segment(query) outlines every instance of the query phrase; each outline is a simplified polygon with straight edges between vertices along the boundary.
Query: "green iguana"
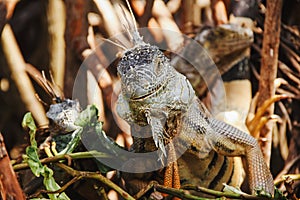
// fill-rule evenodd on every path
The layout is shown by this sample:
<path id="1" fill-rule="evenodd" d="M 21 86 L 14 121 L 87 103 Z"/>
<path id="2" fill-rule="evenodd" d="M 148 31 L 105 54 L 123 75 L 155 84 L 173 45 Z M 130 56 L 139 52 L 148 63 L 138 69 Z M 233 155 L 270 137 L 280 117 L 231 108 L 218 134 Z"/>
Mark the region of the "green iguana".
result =
<path id="1" fill-rule="evenodd" d="M 130 29 L 134 30 L 131 36 L 134 47 L 126 50 L 118 65 L 118 73 L 121 78 L 121 93 L 118 98 L 117 109 L 119 116 L 125 120 L 133 127 L 132 131 L 148 125 L 148 129 L 152 134 L 152 138 L 142 138 L 134 137 L 133 150 L 138 153 L 156 151 L 160 160 L 165 163 L 172 145 L 176 153 L 187 150 L 179 160 L 187 156 L 192 152 L 197 155 L 201 159 L 205 159 L 210 156 L 217 154 L 230 157 L 235 156 L 240 156 L 246 161 L 246 171 L 249 178 L 249 185 L 252 194 L 256 194 L 256 190 L 263 190 L 269 194 L 273 195 L 274 191 L 273 179 L 268 167 L 265 162 L 257 142 L 253 137 L 246 133 L 241 131 L 234 127 L 212 117 L 201 102 L 197 97 L 190 83 L 185 76 L 176 71 L 170 63 L 169 59 L 156 46 L 145 43 L 135 27 L 129 24 Z M 197 166 L 190 166 L 196 170 Z"/>

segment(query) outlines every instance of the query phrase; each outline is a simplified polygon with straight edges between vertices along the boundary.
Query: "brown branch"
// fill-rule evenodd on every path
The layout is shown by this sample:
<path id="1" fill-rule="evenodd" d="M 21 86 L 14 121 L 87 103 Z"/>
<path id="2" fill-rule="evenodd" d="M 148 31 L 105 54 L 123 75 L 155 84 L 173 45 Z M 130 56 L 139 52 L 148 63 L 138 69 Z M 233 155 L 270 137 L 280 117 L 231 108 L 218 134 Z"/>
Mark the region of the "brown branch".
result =
<path id="1" fill-rule="evenodd" d="M 137 199 L 140 199 L 142 197 L 147 193 L 152 190 L 155 185 L 159 185 L 158 184 L 156 181 L 152 181 L 150 182 L 149 182 L 147 186 L 143 188 L 136 194 L 133 196 Z"/>
<path id="2" fill-rule="evenodd" d="M 53 73 L 55 83 L 61 87 L 59 88 L 63 88 L 63 83 L 65 68 L 65 42 L 64 38 L 65 22 L 66 18 L 65 13 L 65 9 L 64 2 L 61 0 L 56 0 L 54 1 L 48 1 L 48 9 L 47 14 L 48 24 L 49 38 L 50 36 L 49 43 L 50 64 L 50 68 Z"/>
<path id="3" fill-rule="evenodd" d="M 121 41 L 124 46 L 129 47 L 131 43 L 130 42 L 125 36 L 120 34 L 123 30 L 124 31 L 121 23 L 127 23 L 122 21 L 121 16 L 118 15 L 117 12 L 122 13 L 121 9 L 119 5 L 114 6 L 110 1 L 93 0 L 99 11 L 102 17 L 105 29 L 109 36 L 113 36 L 117 34 L 118 34 L 118 40 Z M 129 16 L 129 13 L 124 9 L 126 16 Z M 128 17 L 128 20 L 131 21 L 131 17 Z"/>
<path id="4" fill-rule="evenodd" d="M 282 42 L 281 42 L 280 46 L 283 50 L 283 52 L 286 56 L 286 58 L 291 64 L 291 68 L 292 66 L 296 69 L 297 73 L 296 71 L 297 74 L 300 73 L 300 56 L 296 53 L 288 46 Z"/>
<path id="5" fill-rule="evenodd" d="M 267 8 L 265 21 L 264 26 L 264 36 L 262 48 L 262 57 L 261 66 L 259 87 L 258 106 L 262 106 L 266 100 L 271 98 L 275 95 L 275 91 L 274 82 L 276 78 L 277 74 L 278 58 L 278 51 L 280 39 L 281 10 L 282 6 L 282 0 L 273 0 L 275 1 L 267 0 Z M 269 166 L 270 160 L 271 149 L 272 141 L 272 133 L 273 123 L 269 121 L 263 128 L 260 133 L 260 138 L 266 138 L 266 140 L 261 140 L 260 142 L 261 148 L 266 162 Z M 274 103 L 266 110 L 265 115 L 268 116 L 272 115 L 274 111 Z"/>
<path id="6" fill-rule="evenodd" d="M 8 19 L 10 19 L 12 16 L 14 12 L 16 5 L 20 2 L 16 0 L 14 1 L 3 1 L 6 5 L 7 10 L 6 17 Z"/>
<path id="7" fill-rule="evenodd" d="M 24 199 L 25 200 L 25 197 L 19 184 L 14 171 L 10 163 L 10 160 L 6 150 L 4 141 L 1 132 L 0 135 L 0 190 L 1 198 L 4 200 L 20 200 Z"/>
<path id="8" fill-rule="evenodd" d="M 65 3 L 66 3 L 67 17 L 66 32 L 66 36 L 65 36 L 67 44 L 67 48 L 69 48 L 76 52 L 76 54 L 78 58 L 83 59 L 82 57 L 82 53 L 85 49 L 89 48 L 88 41 L 87 43 L 88 29 L 89 25 L 88 24 L 87 14 L 88 14 L 89 5 L 88 1 L 82 0 L 66 0 Z"/>
<path id="9" fill-rule="evenodd" d="M 300 155 L 297 156 L 297 157 L 287 163 L 281 171 L 281 173 L 280 171 L 274 180 L 275 185 L 279 185 L 277 184 L 281 183 L 282 176 L 283 176 L 289 172 L 292 167 L 296 165 L 296 164 L 300 162 Z"/>
<path id="10" fill-rule="evenodd" d="M 32 113 L 39 126 L 48 126 L 48 120 L 46 116 L 45 111 L 41 103 L 37 99 L 35 95 L 35 91 L 31 82 L 25 70 L 25 66 L 26 64 L 19 48 L 16 40 L 10 25 L 6 24 L 2 32 L 1 41 L 5 57 L 6 57 L 11 73 L 20 94 L 22 100 L 26 106 L 28 110 Z"/>
<path id="11" fill-rule="evenodd" d="M 253 119 L 247 119 L 246 124 L 248 128 L 251 133 L 254 132 L 254 131 L 259 123 L 264 114 L 269 108 L 272 105 L 276 102 L 281 100 L 284 99 L 289 98 L 289 96 L 284 94 L 282 95 L 276 95 L 271 98 L 267 99 L 257 110 Z M 255 105 L 251 105 L 251 111 L 253 109 L 252 107 Z M 273 116 L 271 115 L 266 118 Z"/>
<path id="12" fill-rule="evenodd" d="M 279 69 L 292 81 L 296 83 L 299 88 L 300 84 L 300 80 L 298 74 L 297 74 L 290 69 L 287 65 L 280 61 L 279 62 Z"/>
<path id="13" fill-rule="evenodd" d="M 285 182 L 287 178 L 288 179 L 295 180 L 295 181 L 300 180 L 300 174 L 284 174 L 286 175 L 282 175 L 278 180 L 277 178 L 274 182 L 274 185 L 277 186 L 280 184 Z"/>
<path id="14" fill-rule="evenodd" d="M 0 1 L 0 33 L 1 33 L 4 26 L 6 22 L 6 16 L 7 12 L 6 5 L 4 1 Z"/>
<path id="15" fill-rule="evenodd" d="M 56 165 L 61 168 L 65 171 L 72 176 L 76 177 L 80 177 L 90 179 L 94 179 L 99 181 L 103 183 L 113 189 L 125 199 L 128 200 L 134 200 L 134 198 L 129 194 L 122 189 L 110 180 L 99 173 L 93 172 L 82 171 L 78 171 L 61 163 L 57 163 Z"/>
<path id="16" fill-rule="evenodd" d="M 146 3 L 143 15 L 139 18 L 139 23 L 141 27 L 147 27 L 148 23 L 149 19 L 150 20 L 152 12 L 152 9 L 154 4 L 154 0 L 148 0 Z"/>
<path id="17" fill-rule="evenodd" d="M 173 14 L 177 12 L 180 8 L 181 6 L 182 0 L 170 0 L 167 2 L 167 6 L 171 13 Z"/>
<path id="18" fill-rule="evenodd" d="M 228 23 L 228 19 L 227 12 L 225 4 L 226 3 L 222 0 L 212 0 L 211 6 L 213 14 L 213 18 L 215 22 L 216 25 L 224 24 Z"/>
<path id="19" fill-rule="evenodd" d="M 259 138 L 259 134 L 260 130 L 261 132 L 262 127 L 263 127 L 270 121 L 276 122 L 280 119 L 279 118 L 277 115 L 273 115 L 269 117 L 262 116 L 264 117 L 261 117 L 259 121 L 256 125 L 253 130 L 249 130 L 252 136 L 257 139 L 263 139 L 265 138 Z"/>
<path id="20" fill-rule="evenodd" d="M 179 28 L 175 22 L 173 17 L 171 13 L 168 9 L 165 3 L 161 0 L 155 0 L 152 11 L 152 14 L 155 18 L 157 22 L 162 29 L 171 30 L 169 31 L 164 31 L 162 32 L 165 38 L 165 40 L 170 50 L 177 50 L 183 43 L 184 38 L 178 33 L 182 33 L 181 32 Z M 174 34 L 174 32 L 176 33 L 178 34 Z"/>
<path id="21" fill-rule="evenodd" d="M 77 176 L 75 177 L 69 181 L 59 189 L 55 191 L 41 190 L 40 190 L 34 194 L 29 197 L 30 199 L 32 198 L 36 198 L 42 194 L 44 193 L 51 194 L 61 193 L 65 191 L 69 186 L 78 181 L 81 180 L 82 177 L 81 176 Z"/>
<path id="22" fill-rule="evenodd" d="M 193 8 L 194 1 L 183 1 L 182 4 L 182 8 L 183 12 L 181 17 L 182 17 L 183 26 L 182 29 L 184 33 L 188 34 L 193 32 L 193 11 L 191 11 L 192 6 Z"/>
<path id="23" fill-rule="evenodd" d="M 294 200 L 298 200 L 298 198 L 297 198 L 293 188 L 294 180 L 296 179 L 294 179 L 289 176 L 288 176 L 286 177 L 285 178 L 284 184 L 286 188 L 286 190 L 288 195 L 287 196 L 288 199 Z M 297 174 L 297 178 L 296 180 L 298 179 L 299 181 L 300 177 L 300 174 Z"/>
<path id="24" fill-rule="evenodd" d="M 64 90 L 63 88 L 64 93 L 67 98 L 71 98 L 72 96 L 73 87 L 75 78 L 80 66 L 82 59 L 83 61 L 82 52 L 90 47 L 87 41 L 88 29 L 89 26 L 87 17 L 89 5 L 90 1 L 82 0 L 65 0 L 66 10 L 66 20 L 67 18 L 66 25 L 65 35 L 66 47 L 66 67 L 64 79 Z M 83 105 L 84 103 L 82 100 L 81 102 Z M 81 86 L 84 87 L 85 85 Z"/>

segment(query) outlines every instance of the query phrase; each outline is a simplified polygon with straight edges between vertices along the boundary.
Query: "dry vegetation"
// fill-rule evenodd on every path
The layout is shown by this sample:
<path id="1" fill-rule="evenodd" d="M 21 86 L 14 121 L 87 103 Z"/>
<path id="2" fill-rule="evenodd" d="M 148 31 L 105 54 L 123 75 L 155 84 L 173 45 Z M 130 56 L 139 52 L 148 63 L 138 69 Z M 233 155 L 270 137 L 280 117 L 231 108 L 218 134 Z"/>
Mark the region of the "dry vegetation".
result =
<path id="1" fill-rule="evenodd" d="M 58 199 L 53 193 L 62 193 L 59 199 L 132 199 L 124 185 L 124 181 L 119 173 L 95 163 L 93 156 L 104 157 L 102 152 L 89 152 L 80 145 L 71 153 L 52 157 L 55 151 L 49 147 L 39 150 L 39 146 L 49 134 L 49 120 L 46 115 L 49 105 L 57 103 L 65 99 L 78 98 L 83 109 L 88 105 L 95 104 L 98 109 L 98 120 L 104 122 L 103 129 L 115 142 L 125 148 L 129 148 L 132 141 L 127 124 L 118 117 L 114 118 L 116 96 L 119 90 L 116 66 L 122 49 L 106 40 L 124 31 L 124 19 L 120 18 L 121 6 L 129 17 L 129 12 L 125 2 L 116 0 L 41 0 L 37 1 L 25 0 L 0 0 L 0 27 L 1 35 L 0 66 L 0 138 L 1 145 L 0 154 L 0 192 L 2 199 L 20 199 L 38 197 Z M 287 199 L 297 199 L 300 195 L 300 73 L 300 19 L 299 15 L 300 3 L 295 0 L 258 1 L 252 0 L 243 1 L 215 0 L 152 0 L 146 1 L 130 0 L 139 27 L 160 28 L 182 33 L 192 38 L 198 36 L 202 31 L 215 28 L 222 24 L 233 23 L 250 28 L 255 35 L 252 43 L 220 40 L 219 44 L 227 44 L 226 53 L 213 45 L 207 48 L 224 79 L 229 107 L 242 116 L 233 123 L 242 128 L 247 127 L 250 133 L 259 141 L 266 161 L 270 166 L 276 185 Z M 171 52 L 181 47 L 182 43 L 172 32 L 163 32 L 158 29 L 151 29 L 149 34 L 154 42 L 170 50 L 167 54 L 173 58 Z M 191 81 L 199 97 L 211 108 L 210 93 L 198 73 L 194 72 L 188 64 L 179 68 Z M 135 197 L 145 197 L 154 190 L 187 199 L 202 199 L 178 189 L 174 189 L 151 183 L 146 189 L 139 192 Z M 222 196 L 229 198 L 257 198 L 249 195 L 227 194 L 195 186 L 193 190 L 199 190 L 217 197 Z M 30 136 L 21 126 L 24 115 L 29 111 L 33 114 L 37 129 L 33 124 L 29 115 L 24 126 L 30 128 Z M 249 61 L 243 71 L 244 75 L 239 75 L 235 61 L 241 62 L 241 55 Z M 129 47 L 130 41 L 127 35 L 118 35 L 118 45 Z M 33 158 L 36 158 L 33 173 L 28 169 Z M 242 48 L 235 48 L 239 42 L 243 44 Z M 73 92 L 74 84 L 77 90 Z M 85 60 L 85 67 L 81 66 Z M 236 86 L 236 79 L 240 80 Z"/>

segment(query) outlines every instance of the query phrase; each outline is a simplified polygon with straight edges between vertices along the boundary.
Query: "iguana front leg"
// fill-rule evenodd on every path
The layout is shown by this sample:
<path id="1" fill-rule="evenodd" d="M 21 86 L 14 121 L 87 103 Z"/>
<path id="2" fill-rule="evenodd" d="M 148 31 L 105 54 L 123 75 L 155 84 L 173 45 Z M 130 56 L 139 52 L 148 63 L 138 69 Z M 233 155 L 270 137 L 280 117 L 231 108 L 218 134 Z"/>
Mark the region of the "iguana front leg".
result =
<path id="1" fill-rule="evenodd" d="M 253 193 L 257 190 L 263 190 L 268 193 L 272 195 L 274 194 L 274 187 L 273 178 L 268 167 L 263 158 L 263 156 L 259 146 L 257 142 L 253 137 L 246 133 L 241 131 L 234 127 L 221 121 L 211 118 L 209 120 L 211 128 L 215 131 L 216 135 L 212 139 L 213 149 L 217 152 L 224 155 L 229 156 L 241 156 L 246 162 L 246 168 L 247 174 L 249 178 L 249 184 L 251 192 Z"/>
<path id="2" fill-rule="evenodd" d="M 163 154 L 159 155 L 159 159 L 162 160 L 162 155 L 167 156 L 166 151 L 164 143 L 165 136 L 164 135 L 165 132 L 163 124 L 166 120 L 165 116 L 162 112 L 158 111 L 148 110 L 145 113 L 145 115 L 147 119 L 148 124 L 150 125 L 153 139 L 156 147 L 161 150 Z"/>
<path id="3" fill-rule="evenodd" d="M 274 190 L 273 178 L 264 160 L 257 142 L 252 136 L 224 122 L 217 120 L 210 116 L 210 115 L 203 105 L 196 99 L 184 115 L 182 122 L 180 133 L 181 141 L 189 145 L 193 146 L 202 158 L 208 155 L 211 150 L 215 151 L 219 154 L 226 156 L 240 156 L 245 159 L 247 174 L 249 178 L 249 184 L 252 194 L 255 194 L 256 190 L 263 190 L 273 196 Z"/>
<path id="4" fill-rule="evenodd" d="M 119 116 L 127 121 L 128 123 L 140 125 L 144 124 L 141 126 L 150 125 L 152 136 L 155 143 L 155 146 L 162 152 L 158 159 L 162 161 L 162 155 L 166 156 L 167 155 L 164 143 L 165 135 L 164 125 L 166 121 L 167 118 L 165 112 L 164 113 L 161 109 L 153 108 L 145 108 L 140 110 L 144 110 L 141 115 L 137 115 L 139 114 L 133 112 L 129 104 L 126 100 L 123 95 L 119 95 L 118 101 L 117 104 L 117 111 Z"/>

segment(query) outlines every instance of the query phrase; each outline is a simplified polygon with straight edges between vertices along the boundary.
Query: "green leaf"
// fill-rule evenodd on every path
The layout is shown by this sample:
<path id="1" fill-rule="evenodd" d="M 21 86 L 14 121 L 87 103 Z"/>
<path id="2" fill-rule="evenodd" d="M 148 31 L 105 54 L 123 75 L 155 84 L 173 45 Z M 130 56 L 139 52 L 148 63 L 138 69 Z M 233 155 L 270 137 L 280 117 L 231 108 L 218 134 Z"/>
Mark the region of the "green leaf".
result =
<path id="1" fill-rule="evenodd" d="M 59 135 L 54 135 L 52 138 L 52 139 L 56 144 L 55 149 L 56 147 L 57 152 L 61 152 L 62 151 L 66 148 L 68 144 L 72 139 L 72 134 L 61 134 L 63 135 L 57 134 Z"/>
<path id="2" fill-rule="evenodd" d="M 243 195 L 247 193 L 242 192 L 240 189 L 240 188 L 235 187 L 228 185 L 224 183 L 223 182 L 224 187 L 223 191 L 226 192 L 230 193 L 235 194 Z"/>
<path id="3" fill-rule="evenodd" d="M 55 138 L 56 142 L 58 142 L 60 146 L 63 146 L 63 149 L 59 151 L 59 154 L 63 154 L 72 153 L 78 145 L 81 139 L 81 135 L 83 131 L 84 128 L 91 127 L 100 122 L 96 121 L 98 120 L 98 111 L 95 105 L 88 105 L 86 109 L 81 112 L 75 122 L 75 125 L 78 126 L 78 130 L 77 128 L 72 134 L 70 138 L 70 136 L 63 136 L 57 137 Z"/>
<path id="4" fill-rule="evenodd" d="M 31 113 L 29 112 L 25 114 L 23 118 L 22 125 L 23 128 L 29 128 L 30 141 L 31 145 L 32 146 L 38 147 L 37 146 L 37 144 L 35 138 L 36 129 L 37 129 L 33 118 Z"/>
<path id="5" fill-rule="evenodd" d="M 30 140 L 31 146 L 26 147 L 26 153 L 27 157 L 26 160 L 30 168 L 34 175 L 38 177 L 41 175 L 44 177 L 44 185 L 48 191 L 55 191 L 60 189 L 60 186 L 56 183 L 54 178 L 53 177 L 53 171 L 49 168 L 47 166 L 43 166 L 39 158 L 38 153 L 37 143 L 35 139 L 36 127 L 34 120 L 31 114 L 32 113 L 26 113 L 24 117 L 22 122 L 22 126 L 25 128 L 29 128 Z M 62 194 L 48 194 L 51 200 L 69 200 L 69 197 L 64 193 L 60 193 Z"/>
<path id="6" fill-rule="evenodd" d="M 277 188 L 275 186 L 274 195 L 274 199 L 283 200 L 287 200 L 287 197 L 283 195 L 285 194 L 281 193 L 283 192 L 281 191 Z"/>
<path id="7" fill-rule="evenodd" d="M 98 110 L 96 106 L 94 105 L 88 105 L 87 108 L 80 113 L 79 116 L 75 122 L 76 125 L 82 127 L 82 129 L 80 133 L 80 137 L 83 134 L 89 134 L 88 137 L 92 135 L 93 141 L 89 147 L 90 149 L 99 150 L 99 152 L 105 152 L 111 155 L 115 155 L 118 153 L 113 149 L 118 148 L 119 148 L 115 142 L 108 137 L 106 135 L 102 129 L 102 125 L 103 123 L 98 121 Z M 101 173 L 105 173 L 112 170 L 111 168 L 98 161 L 97 159 L 94 159 L 98 168 L 98 169 Z"/>
<path id="8" fill-rule="evenodd" d="M 97 123 L 98 117 L 98 110 L 96 106 L 94 105 L 88 105 L 86 109 L 81 112 L 75 122 L 75 125 L 83 127 L 92 125 L 93 123 Z"/>
<path id="9" fill-rule="evenodd" d="M 271 198 L 272 197 L 271 194 L 260 188 L 256 188 L 255 190 L 256 196 L 260 197 L 264 197 Z"/>
<path id="10" fill-rule="evenodd" d="M 43 182 L 47 190 L 52 191 L 56 191 L 60 189 L 61 187 L 58 185 L 53 177 L 53 171 L 51 169 L 46 166 L 43 166 L 44 170 L 43 177 L 44 175 L 44 180 Z M 51 200 L 66 200 L 70 198 L 64 193 L 57 193 L 55 194 L 48 194 Z"/>
<path id="11" fill-rule="evenodd" d="M 43 171 L 43 168 L 41 168 L 42 165 L 40 161 L 37 153 L 37 149 L 36 147 L 28 146 L 26 149 L 26 154 L 28 157 L 27 161 L 30 168 L 33 174 L 37 177 L 39 177 Z"/>
<path id="12" fill-rule="evenodd" d="M 31 113 L 29 112 L 25 114 L 23 118 L 22 125 L 22 127 L 26 128 L 27 126 L 30 130 L 34 130 L 34 131 L 36 130 L 36 126 L 33 118 Z"/>
<path id="13" fill-rule="evenodd" d="M 102 147 L 100 148 L 104 148 L 110 151 L 111 154 L 116 155 L 114 156 L 120 155 L 120 149 L 124 149 L 109 137 L 108 138 L 104 131 L 102 131 L 102 125 L 98 124 L 95 126 L 95 130 L 100 142 L 101 143 L 97 145 Z"/>
<path id="14" fill-rule="evenodd" d="M 37 152 L 37 148 L 32 146 L 28 146 L 26 149 L 26 154 L 30 160 L 34 161 L 35 162 L 40 162 Z"/>
<path id="15" fill-rule="evenodd" d="M 22 123 L 23 128 L 28 128 L 29 130 L 30 140 L 31 146 L 28 146 L 26 149 L 26 154 L 28 157 L 27 161 L 30 168 L 35 176 L 39 177 L 41 172 L 40 164 L 41 165 L 38 155 L 37 150 L 37 144 L 35 139 L 36 127 L 34 120 L 30 112 L 29 112 L 24 115 Z"/>
<path id="16" fill-rule="evenodd" d="M 66 146 L 63 150 L 58 153 L 60 154 L 65 154 L 72 153 L 78 145 L 81 139 L 81 134 L 83 130 L 84 129 L 80 127 L 77 129 L 72 133 L 70 141 L 68 142 Z"/>

